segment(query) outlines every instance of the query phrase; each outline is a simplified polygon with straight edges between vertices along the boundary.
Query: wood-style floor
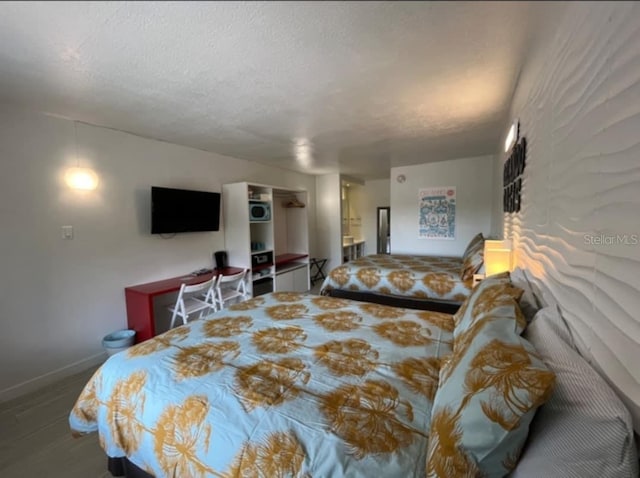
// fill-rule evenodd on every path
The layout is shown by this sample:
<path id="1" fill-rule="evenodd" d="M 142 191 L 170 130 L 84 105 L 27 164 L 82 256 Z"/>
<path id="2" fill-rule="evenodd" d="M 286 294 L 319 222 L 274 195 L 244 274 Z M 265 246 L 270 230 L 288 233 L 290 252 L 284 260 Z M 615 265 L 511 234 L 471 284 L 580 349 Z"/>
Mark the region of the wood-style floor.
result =
<path id="1" fill-rule="evenodd" d="M 98 443 L 97 433 L 80 438 L 72 438 L 68 422 L 69 413 L 83 387 L 95 371 L 92 369 L 64 379 L 36 392 L 0 404 L 0 478 L 101 478 L 111 477 L 106 468 L 106 458 Z"/>
<path id="2" fill-rule="evenodd" d="M 92 369 L 59 381 L 47 387 L 35 392 L 4 403 L 0 403 L 0 478 L 110 478 L 111 474 L 106 470 L 106 457 L 98 443 L 98 436 L 94 433 L 81 438 L 72 438 L 69 427 L 68 418 L 71 409 L 83 388 L 96 369 Z M 311 293 L 318 293 L 321 281 L 312 288 Z"/>

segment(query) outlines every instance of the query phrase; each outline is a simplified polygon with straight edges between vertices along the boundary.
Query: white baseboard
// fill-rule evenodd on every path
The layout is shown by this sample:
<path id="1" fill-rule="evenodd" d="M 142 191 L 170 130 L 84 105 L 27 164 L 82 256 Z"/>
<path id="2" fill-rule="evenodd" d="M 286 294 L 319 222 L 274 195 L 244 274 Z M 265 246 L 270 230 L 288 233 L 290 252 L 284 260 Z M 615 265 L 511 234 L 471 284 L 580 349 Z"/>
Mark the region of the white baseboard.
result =
<path id="1" fill-rule="evenodd" d="M 57 381 L 101 364 L 108 358 L 106 351 L 98 354 L 91 356 L 61 368 L 47 373 L 35 378 L 26 381 L 19 384 L 0 391 L 0 403 L 7 401 L 37 390 Z"/>

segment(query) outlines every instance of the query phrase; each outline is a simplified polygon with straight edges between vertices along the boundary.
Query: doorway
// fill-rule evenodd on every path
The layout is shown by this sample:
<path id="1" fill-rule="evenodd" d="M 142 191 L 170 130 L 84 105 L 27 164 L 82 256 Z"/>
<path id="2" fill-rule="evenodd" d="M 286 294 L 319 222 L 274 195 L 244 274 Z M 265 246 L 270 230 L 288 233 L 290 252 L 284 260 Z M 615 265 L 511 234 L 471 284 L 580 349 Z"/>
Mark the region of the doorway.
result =
<path id="1" fill-rule="evenodd" d="M 377 254 L 390 254 L 390 207 L 377 207 Z"/>

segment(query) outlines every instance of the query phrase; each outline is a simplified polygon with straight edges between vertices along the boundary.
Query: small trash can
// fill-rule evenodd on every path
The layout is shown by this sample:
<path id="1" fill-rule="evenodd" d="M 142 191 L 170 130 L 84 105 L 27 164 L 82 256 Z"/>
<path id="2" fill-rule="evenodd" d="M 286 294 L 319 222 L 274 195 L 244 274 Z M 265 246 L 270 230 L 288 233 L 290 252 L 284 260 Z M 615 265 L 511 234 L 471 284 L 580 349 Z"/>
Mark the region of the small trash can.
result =
<path id="1" fill-rule="evenodd" d="M 102 344 L 109 356 L 114 354 L 130 347 L 134 344 L 136 332 L 134 330 L 122 329 L 111 333 L 105 336 L 102 341 Z"/>

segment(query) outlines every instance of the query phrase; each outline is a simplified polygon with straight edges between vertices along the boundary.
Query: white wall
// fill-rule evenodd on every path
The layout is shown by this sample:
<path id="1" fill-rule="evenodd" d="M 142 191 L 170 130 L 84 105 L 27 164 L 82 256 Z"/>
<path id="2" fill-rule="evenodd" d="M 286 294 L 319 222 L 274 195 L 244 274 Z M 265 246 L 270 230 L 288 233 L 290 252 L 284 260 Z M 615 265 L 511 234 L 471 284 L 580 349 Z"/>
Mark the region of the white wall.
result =
<path id="1" fill-rule="evenodd" d="M 389 179 L 382 179 L 380 180 L 374 180 L 366 181 L 363 190 L 362 223 L 362 234 L 366 241 L 365 246 L 365 254 L 375 254 L 377 249 L 377 207 L 390 207 L 390 183 Z M 392 209 L 391 214 L 392 223 L 394 219 L 394 212 Z M 393 244 L 393 235 L 390 240 Z"/>
<path id="2" fill-rule="evenodd" d="M 323 271 L 327 273 L 342 263 L 341 200 L 341 186 L 339 173 L 316 176 L 316 243 L 317 257 L 328 259 Z"/>
<path id="3" fill-rule="evenodd" d="M 180 275 L 212 264 L 211 252 L 224 248 L 224 232 L 180 234 L 168 239 L 150 235 L 150 185 L 189 188 L 220 192 L 223 182 L 250 181 L 309 190 L 309 224 L 315 224 L 315 181 L 313 177 L 89 125 L 77 124 L 78 148 L 81 165 L 93 167 L 100 177 L 99 188 L 93 192 L 70 191 L 62 182 L 65 168 L 76 164 L 73 122 L 48 116 L 3 109 L 0 113 L 0 153 L 3 169 L 0 179 L 1 256 L 0 311 L 0 399 L 9 398 L 63 374 L 97 361 L 103 357 L 100 341 L 106 333 L 126 326 L 124 287 L 131 285 Z M 73 225 L 74 240 L 62 240 L 61 225 Z M 313 252 L 315 234 L 310 234 Z"/>
<path id="4" fill-rule="evenodd" d="M 408 166 L 392 168 L 390 184 L 391 214 L 391 253 L 409 253 L 413 254 L 461 256 L 472 237 L 480 231 L 487 237 L 491 230 L 491 219 L 493 208 L 493 179 L 495 167 L 493 156 L 484 156 Z M 456 240 L 418 239 L 419 208 L 418 192 L 422 187 L 455 186 L 457 189 L 456 212 Z M 402 183 L 395 180 L 400 175 L 404 175 L 407 179 Z"/>
<path id="5" fill-rule="evenodd" d="M 491 226 L 491 237 L 498 239 L 503 239 L 504 233 L 503 228 L 504 224 L 503 213 L 503 163 L 508 157 L 502 150 L 495 156 L 493 171 L 493 180 Z"/>
<path id="6" fill-rule="evenodd" d="M 523 71 L 514 96 L 511 117 L 520 119 L 522 134 L 528 139 L 528 157 L 524 175 L 521 213 L 504 215 L 504 235 L 513 240 L 517 252 L 516 263 L 530 271 L 551 290 L 572 330 L 580 351 L 615 387 L 634 415 L 636 431 L 640 428 L 640 313 L 640 240 L 640 157 L 640 5 L 635 3 L 591 2 L 575 3 L 569 2 L 557 30 L 546 46 L 533 54 Z M 501 171 L 504 154 L 497 160 L 496 171 Z M 501 202 L 497 202 L 494 216 L 500 217 Z"/>
<path id="7" fill-rule="evenodd" d="M 342 264 L 342 221 L 344 213 L 341 198 L 341 177 L 337 174 L 329 174 L 316 177 L 316 183 L 317 221 L 316 230 L 318 257 L 329 259 L 325 267 L 325 273 Z M 376 208 L 389 206 L 389 179 L 368 181 L 363 185 L 350 181 L 350 197 L 348 202 L 351 209 L 352 217 L 359 217 L 361 226 L 352 227 L 352 232 L 356 239 L 365 239 L 365 254 L 373 254 L 376 250 Z"/>

